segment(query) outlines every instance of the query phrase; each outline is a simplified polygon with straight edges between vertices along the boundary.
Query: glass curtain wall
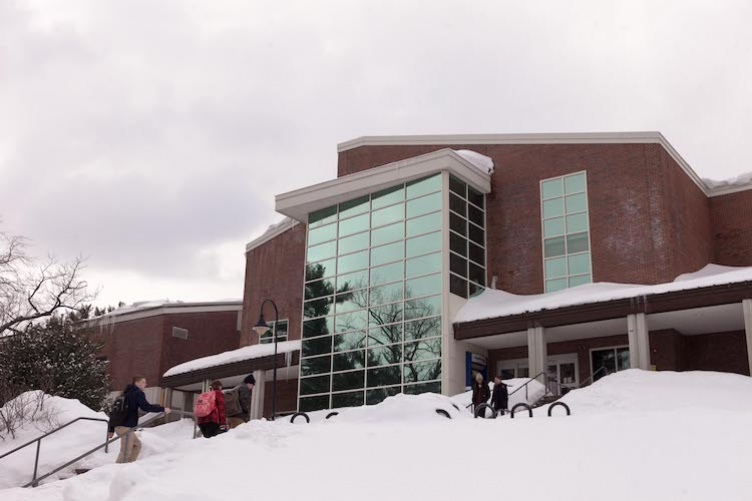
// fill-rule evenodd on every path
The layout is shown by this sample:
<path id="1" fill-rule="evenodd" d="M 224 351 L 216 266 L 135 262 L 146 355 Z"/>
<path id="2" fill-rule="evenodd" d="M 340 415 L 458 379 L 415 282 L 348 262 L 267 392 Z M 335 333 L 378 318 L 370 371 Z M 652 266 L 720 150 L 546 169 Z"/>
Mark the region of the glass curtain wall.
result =
<path id="1" fill-rule="evenodd" d="M 450 246 L 450 292 L 464 298 L 475 296 L 484 290 L 486 284 L 485 251 L 485 196 L 457 178 L 450 176 L 449 210 Z"/>
<path id="2" fill-rule="evenodd" d="M 590 249 L 588 207 L 585 171 L 573 174 L 541 181 L 541 192 L 543 237 L 545 292 L 551 292 L 591 282 L 592 278 Z"/>
<path id="3" fill-rule="evenodd" d="M 442 192 L 442 174 L 436 175 L 390 188 L 309 214 L 303 315 L 299 409 L 304 412 L 349 406 L 378 403 L 388 396 L 400 393 L 440 392 L 441 388 Z"/>

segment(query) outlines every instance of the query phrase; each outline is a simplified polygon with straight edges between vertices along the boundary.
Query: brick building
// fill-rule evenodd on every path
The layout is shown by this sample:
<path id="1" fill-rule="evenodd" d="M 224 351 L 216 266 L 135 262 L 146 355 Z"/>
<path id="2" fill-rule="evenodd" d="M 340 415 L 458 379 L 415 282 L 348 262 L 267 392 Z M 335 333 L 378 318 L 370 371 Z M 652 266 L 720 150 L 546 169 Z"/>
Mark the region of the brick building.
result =
<path id="1" fill-rule="evenodd" d="M 505 378 L 541 375 L 555 392 L 583 385 L 608 373 L 631 367 L 659 370 L 711 370 L 749 374 L 752 331 L 752 184 L 743 182 L 718 183 L 701 180 L 660 133 L 624 133 L 363 137 L 339 145 L 337 179 L 276 196 L 276 209 L 287 218 L 247 246 L 241 344 L 252 346 L 265 342 L 253 330 L 263 299 L 275 300 L 287 340 L 300 340 L 300 350 L 292 352 L 298 369 L 297 409 L 305 411 L 375 403 L 392 394 L 432 391 L 455 395 L 465 389 L 471 369 L 503 374 Z"/>
<path id="2" fill-rule="evenodd" d="M 147 397 L 155 402 L 165 402 L 163 375 L 169 368 L 187 361 L 237 348 L 239 344 L 239 325 L 242 305 L 240 301 L 188 303 L 164 301 L 137 303 L 131 306 L 119 308 L 103 316 L 89 321 L 90 327 L 104 344 L 101 355 L 107 362 L 112 392 L 120 392 L 135 374 L 146 377 L 148 384 Z M 175 403 L 182 408 L 182 399 L 176 399 Z"/>

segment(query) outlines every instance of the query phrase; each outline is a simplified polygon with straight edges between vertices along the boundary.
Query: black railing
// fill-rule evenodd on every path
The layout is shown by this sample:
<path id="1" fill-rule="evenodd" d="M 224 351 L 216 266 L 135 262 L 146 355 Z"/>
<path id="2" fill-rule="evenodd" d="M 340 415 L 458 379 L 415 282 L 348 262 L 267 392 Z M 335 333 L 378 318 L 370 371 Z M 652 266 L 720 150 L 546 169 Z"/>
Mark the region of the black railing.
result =
<path id="1" fill-rule="evenodd" d="M 60 471 L 103 448 L 108 452 L 109 446 L 112 443 L 123 438 L 127 441 L 131 433 L 144 427 L 163 417 L 163 413 L 159 413 L 121 436 L 117 436 L 110 439 L 106 439 L 105 442 L 41 476 L 37 477 L 39 462 L 41 440 L 79 421 L 97 421 L 108 423 L 108 419 L 102 418 L 80 417 L 69 422 L 1 455 L 0 460 L 36 442 L 37 446 L 32 480 L 22 487 L 36 487 L 39 482 Z M 173 410 L 171 414 L 191 417 L 194 421 L 194 428 L 193 437 L 195 438 L 196 421 L 194 414 L 187 412 Z"/>
<path id="2" fill-rule="evenodd" d="M 580 383 L 579 388 L 582 388 L 593 382 L 596 375 L 602 371 L 606 371 L 606 375 L 608 375 L 607 368 L 604 366 L 602 366 L 597 370 L 588 378 L 581 384 Z"/>
<path id="3" fill-rule="evenodd" d="M 540 376 L 544 376 L 544 383 L 545 391 L 543 396 L 549 395 L 550 391 L 548 384 L 548 377 L 547 372 L 542 372 L 531 378 L 525 383 L 521 386 L 509 394 L 509 398 L 510 397 L 525 387 L 525 397 L 526 403 L 529 399 L 529 391 L 528 386 L 533 380 L 537 380 Z"/>

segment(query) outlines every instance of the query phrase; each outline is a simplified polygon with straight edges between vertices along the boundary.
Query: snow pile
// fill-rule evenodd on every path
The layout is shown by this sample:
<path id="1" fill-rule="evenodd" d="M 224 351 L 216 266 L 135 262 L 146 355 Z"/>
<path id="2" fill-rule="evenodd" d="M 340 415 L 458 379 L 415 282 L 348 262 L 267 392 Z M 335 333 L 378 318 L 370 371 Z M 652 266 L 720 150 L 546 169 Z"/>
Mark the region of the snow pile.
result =
<path id="1" fill-rule="evenodd" d="M 752 184 L 752 172 L 748 172 L 734 177 L 723 180 L 715 180 L 704 178 L 702 179 L 708 188 L 712 190 L 724 188 L 739 187 Z"/>
<path id="2" fill-rule="evenodd" d="M 1 455 L 79 417 L 108 419 L 104 412 L 96 412 L 76 400 L 50 396 L 36 391 L 24 393 L 6 406 L 21 401 L 34 408 L 36 402 L 42 401 L 42 407 L 31 415 L 17 432 L 14 440 L 9 437 L 0 442 Z M 81 420 L 42 439 L 38 472 L 40 476 L 105 442 L 107 427 L 105 422 Z M 193 420 L 183 420 L 137 432 L 143 444 L 140 457 L 148 457 L 163 451 L 177 442 L 191 439 L 193 434 Z M 0 489 L 26 484 L 32 480 L 36 444 L 32 444 L 0 460 Z M 44 481 L 48 482 L 71 476 L 74 469 L 80 468 L 87 469 L 115 462 L 119 448 L 119 441 L 110 446 L 109 453 L 100 451 L 84 459 Z"/>
<path id="3" fill-rule="evenodd" d="M 275 348 L 274 343 L 247 346 L 239 349 L 197 359 L 175 366 L 164 373 L 163 377 L 166 377 L 237 362 L 255 359 L 273 355 Z M 300 340 L 293 341 L 277 342 L 277 353 L 289 353 L 300 350 L 301 344 Z"/>
<path id="4" fill-rule="evenodd" d="M 494 171 L 494 164 L 492 158 L 471 150 L 452 150 L 456 153 L 485 173 L 490 174 Z"/>
<path id="5" fill-rule="evenodd" d="M 501 317 L 560 308 L 636 297 L 647 296 L 733 283 L 752 281 L 752 267 L 723 267 L 711 264 L 696 272 L 679 276 L 675 282 L 653 285 L 637 285 L 606 283 L 592 283 L 545 294 L 529 295 L 517 295 L 499 290 L 487 289 L 479 295 L 467 301 L 454 318 L 453 323 L 460 323 L 490 318 Z"/>
<path id="6" fill-rule="evenodd" d="M 451 406 L 450 399 L 434 395 L 392 397 L 373 407 L 346 410 L 332 419 L 309 424 L 253 421 L 216 438 L 182 441 L 166 452 L 128 465 L 108 465 L 78 477 L 28 490 L 14 489 L 0 492 L 3 501 L 138 501 L 144 499 L 175 501 L 240 499 L 333 501 L 346 500 L 456 500 L 487 494 L 497 488 L 508 499 L 600 500 L 606 494 L 611 501 L 705 500 L 747 501 L 752 490 L 752 479 L 747 472 L 752 461 L 752 426 L 752 380 L 741 376 L 715 373 L 659 373 L 630 370 L 605 377 L 588 388 L 573 391 L 562 399 L 572 405 L 572 416 L 545 417 L 545 408 L 537 409 L 533 420 L 522 414 L 514 419 L 471 419 L 452 414 L 453 420 L 436 415 L 435 406 Z M 476 478 L 486 481 L 478 487 Z"/>
<path id="7" fill-rule="evenodd" d="M 506 379 L 504 382 L 508 387 L 507 389 L 509 394 L 508 409 L 519 403 L 525 403 L 532 404 L 544 396 L 546 390 L 544 384 L 537 380 L 531 380 L 527 378 Z M 452 401 L 463 409 L 470 405 L 472 401 L 472 390 L 462 394 L 452 397 Z M 490 381 L 489 388 L 493 393 L 494 383 Z M 527 390 L 522 386 L 528 383 Z"/>

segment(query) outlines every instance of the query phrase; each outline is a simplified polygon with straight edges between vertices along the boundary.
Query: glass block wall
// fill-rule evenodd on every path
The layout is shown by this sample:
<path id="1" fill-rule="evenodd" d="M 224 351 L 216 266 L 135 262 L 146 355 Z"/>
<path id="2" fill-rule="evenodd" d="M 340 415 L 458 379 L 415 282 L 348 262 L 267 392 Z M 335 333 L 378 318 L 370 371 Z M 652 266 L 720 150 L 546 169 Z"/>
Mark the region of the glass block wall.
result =
<path id="1" fill-rule="evenodd" d="M 305 412 L 323 409 L 378 403 L 388 396 L 401 393 L 441 392 L 442 218 L 442 174 L 400 185 L 309 214 L 304 296 L 299 409 Z"/>
<path id="2" fill-rule="evenodd" d="M 450 176 L 449 189 L 450 267 L 450 292 L 464 298 L 471 297 L 478 294 L 484 290 L 486 283 L 485 252 L 485 199 L 484 195 L 457 178 Z"/>
<path id="3" fill-rule="evenodd" d="M 592 278 L 589 232 L 589 227 L 586 172 L 579 172 L 570 175 L 544 180 L 540 183 L 542 211 L 545 292 L 551 292 L 591 282 Z"/>

